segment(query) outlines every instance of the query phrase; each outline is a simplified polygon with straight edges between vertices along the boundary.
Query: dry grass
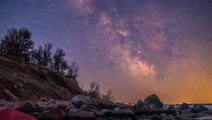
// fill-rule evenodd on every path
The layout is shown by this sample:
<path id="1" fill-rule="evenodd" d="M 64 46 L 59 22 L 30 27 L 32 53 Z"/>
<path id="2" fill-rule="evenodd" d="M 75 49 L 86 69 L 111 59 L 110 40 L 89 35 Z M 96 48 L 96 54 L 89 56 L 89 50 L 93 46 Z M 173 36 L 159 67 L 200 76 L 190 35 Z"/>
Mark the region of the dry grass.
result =
<path id="1" fill-rule="evenodd" d="M 18 99 L 22 100 L 26 99 L 35 100 L 41 97 L 45 97 L 57 99 L 64 99 L 66 100 L 75 95 L 83 92 L 80 88 L 76 80 L 72 79 L 67 79 L 61 74 L 56 72 L 34 64 L 28 64 L 24 62 L 20 59 L 0 53 L 0 99 L 6 99 L 11 100 Z"/>

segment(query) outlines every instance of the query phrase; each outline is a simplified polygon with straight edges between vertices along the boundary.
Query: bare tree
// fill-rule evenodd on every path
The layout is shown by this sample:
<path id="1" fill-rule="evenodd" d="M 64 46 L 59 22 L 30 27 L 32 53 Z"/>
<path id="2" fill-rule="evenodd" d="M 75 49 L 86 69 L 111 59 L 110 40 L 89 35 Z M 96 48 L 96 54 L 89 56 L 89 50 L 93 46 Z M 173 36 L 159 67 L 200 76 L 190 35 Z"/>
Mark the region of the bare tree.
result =
<path id="1" fill-rule="evenodd" d="M 0 46 L 1 51 L 7 54 L 19 57 L 21 57 L 25 58 L 26 61 L 29 61 L 29 59 L 31 52 L 33 48 L 34 43 L 31 39 L 31 35 L 32 35 L 31 31 L 25 28 L 19 29 L 12 28 L 7 30 L 7 33 L 1 41 L 1 48 Z"/>
<path id="2" fill-rule="evenodd" d="M 62 71 L 66 69 L 67 69 L 68 63 L 67 65 L 67 61 L 66 63 L 64 56 L 65 58 L 65 54 L 63 50 L 61 49 L 57 49 L 53 57 L 54 63 L 54 69 L 58 71 L 62 70 L 60 71 Z"/>
<path id="3" fill-rule="evenodd" d="M 76 62 L 72 62 L 72 63 L 68 68 L 67 77 L 74 78 L 76 79 L 79 75 L 79 68 L 76 64 Z"/>
<path id="4" fill-rule="evenodd" d="M 51 43 L 47 43 L 43 45 L 45 46 L 44 47 L 40 46 L 39 46 L 38 50 L 36 49 L 33 51 L 31 57 L 32 57 L 32 61 L 33 61 L 38 64 L 46 67 L 50 67 L 51 66 L 52 58 L 51 59 L 52 55 L 52 51 L 51 53 L 52 45 Z"/>
<path id="5" fill-rule="evenodd" d="M 42 50 L 42 56 L 43 62 L 43 66 L 47 67 L 50 66 L 51 61 L 52 61 L 51 57 L 52 51 L 51 53 L 52 45 L 51 43 L 46 43 L 45 45 L 44 43 L 44 48 Z"/>

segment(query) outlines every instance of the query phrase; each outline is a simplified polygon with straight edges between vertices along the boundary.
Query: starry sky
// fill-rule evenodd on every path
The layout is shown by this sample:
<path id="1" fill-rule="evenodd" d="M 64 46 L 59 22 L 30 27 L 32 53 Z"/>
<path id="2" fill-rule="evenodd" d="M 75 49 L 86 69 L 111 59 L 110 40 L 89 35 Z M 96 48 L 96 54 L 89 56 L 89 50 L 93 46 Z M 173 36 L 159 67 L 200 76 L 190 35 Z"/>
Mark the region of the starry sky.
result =
<path id="1" fill-rule="evenodd" d="M 95 81 L 100 84 L 103 93 L 111 89 L 116 101 L 125 102 L 135 102 L 139 99 L 143 99 L 153 93 L 158 95 L 164 103 L 180 103 L 184 102 L 197 103 L 212 103 L 212 14 L 212 0 L 0 0 L 0 39 L 6 32 L 7 28 L 13 27 L 17 28 L 28 27 L 33 33 L 32 38 L 36 47 L 45 43 L 51 42 L 55 48 L 61 48 L 65 50 L 68 62 L 76 61 L 80 68 L 80 75 L 78 79 L 80 85 L 84 90 L 89 87 L 90 82 Z"/>

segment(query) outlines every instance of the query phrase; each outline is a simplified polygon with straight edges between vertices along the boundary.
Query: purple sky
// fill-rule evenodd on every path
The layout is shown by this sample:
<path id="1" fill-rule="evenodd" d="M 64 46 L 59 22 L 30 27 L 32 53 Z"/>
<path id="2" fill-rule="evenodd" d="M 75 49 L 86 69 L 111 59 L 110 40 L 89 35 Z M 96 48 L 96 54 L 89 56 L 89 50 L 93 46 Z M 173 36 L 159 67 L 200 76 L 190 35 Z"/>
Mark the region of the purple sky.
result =
<path id="1" fill-rule="evenodd" d="M 54 45 L 54 48 L 61 48 L 65 50 L 68 62 L 76 61 L 80 68 L 80 75 L 78 79 L 80 85 L 86 90 L 91 82 L 95 81 L 100 84 L 102 92 L 112 89 L 113 95 L 117 101 L 134 102 L 138 99 L 143 99 L 147 96 L 153 93 L 159 95 L 164 102 L 168 103 L 191 102 L 212 102 L 212 57 L 211 53 L 212 49 L 212 1 L 208 0 L 113 0 L 21 0 L 0 0 L 0 39 L 6 32 L 7 28 L 16 27 L 16 28 L 27 27 L 34 33 L 32 39 L 36 42 L 36 47 L 45 43 L 50 42 Z"/>

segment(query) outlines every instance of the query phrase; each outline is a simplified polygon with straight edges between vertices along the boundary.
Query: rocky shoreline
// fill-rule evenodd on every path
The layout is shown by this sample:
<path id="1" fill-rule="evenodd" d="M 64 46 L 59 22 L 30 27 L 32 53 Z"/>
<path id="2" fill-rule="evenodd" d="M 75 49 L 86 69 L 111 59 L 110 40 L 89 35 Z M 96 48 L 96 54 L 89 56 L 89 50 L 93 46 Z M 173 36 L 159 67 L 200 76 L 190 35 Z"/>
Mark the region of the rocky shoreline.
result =
<path id="1" fill-rule="evenodd" d="M 69 101 L 57 100 L 53 99 L 41 98 L 37 101 L 18 101 L 12 102 L 4 100 L 0 100 L 0 107 L 8 107 L 14 109 L 32 116 L 39 120 L 192 120 L 195 118 L 203 116 L 212 115 L 212 111 L 202 105 L 197 104 L 192 107 L 185 103 L 182 104 L 178 107 L 171 105 L 166 108 L 163 107 L 163 103 L 160 100 L 156 95 L 152 95 L 146 98 L 144 101 L 140 100 L 134 105 L 130 105 L 119 103 L 115 103 L 107 100 L 91 98 L 92 97 L 81 95 L 77 95 Z"/>

